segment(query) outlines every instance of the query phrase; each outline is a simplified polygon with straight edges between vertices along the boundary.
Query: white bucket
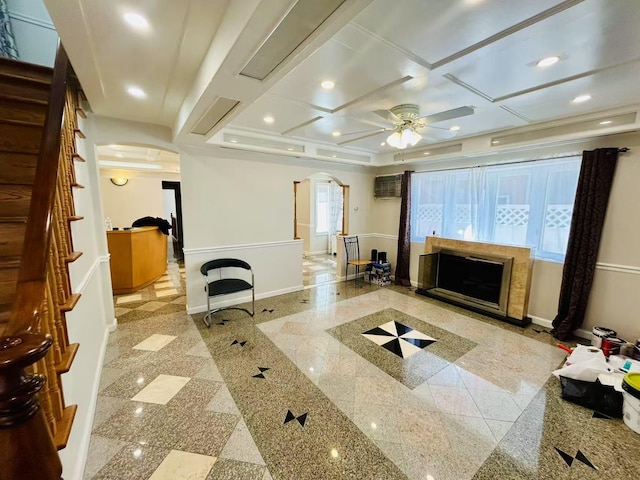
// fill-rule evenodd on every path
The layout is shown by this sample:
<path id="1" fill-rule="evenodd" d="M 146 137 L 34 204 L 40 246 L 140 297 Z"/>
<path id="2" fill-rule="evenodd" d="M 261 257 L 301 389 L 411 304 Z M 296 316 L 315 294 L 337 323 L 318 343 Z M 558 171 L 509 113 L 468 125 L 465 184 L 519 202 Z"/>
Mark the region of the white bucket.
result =
<path id="1" fill-rule="evenodd" d="M 623 420 L 626 425 L 640 435 L 640 400 L 624 390 L 623 395 L 624 400 L 623 405 Z"/>
<path id="2" fill-rule="evenodd" d="M 602 343 L 602 338 L 616 335 L 616 331 L 609 329 L 605 327 L 593 327 L 591 341 L 591 345 L 601 349 Z"/>

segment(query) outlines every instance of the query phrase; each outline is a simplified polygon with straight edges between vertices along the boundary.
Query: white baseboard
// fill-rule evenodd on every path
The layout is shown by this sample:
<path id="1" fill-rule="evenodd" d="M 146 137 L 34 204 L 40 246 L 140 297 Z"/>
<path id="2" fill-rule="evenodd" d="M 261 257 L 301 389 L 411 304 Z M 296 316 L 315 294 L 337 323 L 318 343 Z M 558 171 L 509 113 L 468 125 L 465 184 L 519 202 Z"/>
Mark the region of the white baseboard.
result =
<path id="1" fill-rule="evenodd" d="M 528 315 L 529 318 L 531 318 L 533 324 L 539 325 L 549 329 L 553 329 L 552 320 L 547 319 L 531 315 Z M 577 329 L 573 331 L 574 335 L 581 338 L 591 340 L 591 332 L 583 329 Z"/>
<path id="2" fill-rule="evenodd" d="M 114 318 L 112 323 L 106 327 L 109 333 L 115 332 L 117 330 L 118 324 L 117 318 Z"/>
<path id="3" fill-rule="evenodd" d="M 251 301 L 251 295 L 246 295 L 241 297 L 236 297 L 229 299 L 211 303 L 211 308 L 220 308 L 246 303 Z M 256 294 L 254 299 L 258 300 L 303 290 L 305 286 L 300 285 L 298 286 Z M 192 307 L 187 307 L 187 314 L 193 314 L 205 312 L 207 311 L 207 305 L 205 304 Z"/>
<path id="4" fill-rule="evenodd" d="M 99 395 L 100 378 L 109 335 L 111 325 L 104 329 L 103 339 L 98 357 L 98 366 L 96 374 L 93 377 L 93 382 L 91 392 L 91 396 L 92 402 L 89 406 L 89 410 L 82 434 L 78 450 L 79 454 L 76 460 L 75 472 L 80 472 L 84 473 L 90 444 L 91 434 L 93 427 L 93 420 L 95 415 L 98 393 Z M 113 320 L 117 327 L 117 321 Z"/>

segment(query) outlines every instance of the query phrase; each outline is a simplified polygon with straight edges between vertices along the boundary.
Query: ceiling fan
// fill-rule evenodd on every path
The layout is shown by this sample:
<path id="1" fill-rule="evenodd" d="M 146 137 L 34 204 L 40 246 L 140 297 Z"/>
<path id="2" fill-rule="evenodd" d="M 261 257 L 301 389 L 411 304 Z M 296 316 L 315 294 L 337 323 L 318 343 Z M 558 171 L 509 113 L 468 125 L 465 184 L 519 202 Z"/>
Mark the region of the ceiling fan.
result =
<path id="1" fill-rule="evenodd" d="M 414 104 L 403 104 L 394 107 L 388 110 L 376 110 L 375 113 L 394 125 L 393 127 L 347 133 L 342 135 L 353 135 L 366 133 L 370 134 L 338 143 L 343 145 L 361 140 L 378 134 L 387 131 L 394 131 L 385 141 L 390 145 L 399 149 L 403 149 L 409 146 L 415 146 L 423 137 L 417 131 L 426 127 L 450 131 L 447 128 L 435 126 L 431 124 L 466 116 L 474 114 L 473 108 L 466 106 L 453 109 L 437 113 L 432 115 L 420 117 L 419 106 Z"/>

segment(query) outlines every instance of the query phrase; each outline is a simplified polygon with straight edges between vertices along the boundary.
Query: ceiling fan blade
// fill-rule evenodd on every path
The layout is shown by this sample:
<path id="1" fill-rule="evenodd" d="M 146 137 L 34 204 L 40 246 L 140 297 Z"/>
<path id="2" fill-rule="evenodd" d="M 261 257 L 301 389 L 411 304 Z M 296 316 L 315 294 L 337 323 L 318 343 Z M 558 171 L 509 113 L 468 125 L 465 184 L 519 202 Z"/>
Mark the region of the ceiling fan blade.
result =
<path id="1" fill-rule="evenodd" d="M 373 112 L 375 113 L 386 120 L 394 124 L 395 125 L 403 125 L 404 121 L 390 111 L 388 110 L 377 110 Z"/>
<path id="2" fill-rule="evenodd" d="M 449 110 L 428 116 L 422 117 L 418 119 L 418 123 L 423 125 L 427 125 L 453 119 L 471 115 L 474 114 L 474 109 L 465 105 L 464 107 L 461 107 Z"/>
<path id="3" fill-rule="evenodd" d="M 362 131 L 352 132 L 342 133 L 341 136 L 353 135 L 367 133 L 376 132 L 380 132 L 385 131 L 390 129 L 381 128 L 377 128 L 375 129 L 370 129 Z"/>
<path id="4" fill-rule="evenodd" d="M 361 140 L 378 135 L 383 132 L 387 130 L 387 129 L 383 130 L 379 130 L 373 133 L 359 137 L 343 141 L 338 143 L 339 146 L 346 145 Z"/>

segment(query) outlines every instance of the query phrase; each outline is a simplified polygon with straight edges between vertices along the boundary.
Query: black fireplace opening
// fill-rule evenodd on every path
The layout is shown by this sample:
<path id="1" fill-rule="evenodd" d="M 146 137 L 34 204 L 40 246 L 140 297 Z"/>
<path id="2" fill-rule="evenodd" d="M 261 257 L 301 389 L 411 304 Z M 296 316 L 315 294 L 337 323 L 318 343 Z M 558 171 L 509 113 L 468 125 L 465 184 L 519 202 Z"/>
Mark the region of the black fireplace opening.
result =
<path id="1" fill-rule="evenodd" d="M 470 256 L 461 256 L 440 252 L 438 275 L 438 287 L 489 303 L 499 304 L 503 276 L 504 264 Z"/>

